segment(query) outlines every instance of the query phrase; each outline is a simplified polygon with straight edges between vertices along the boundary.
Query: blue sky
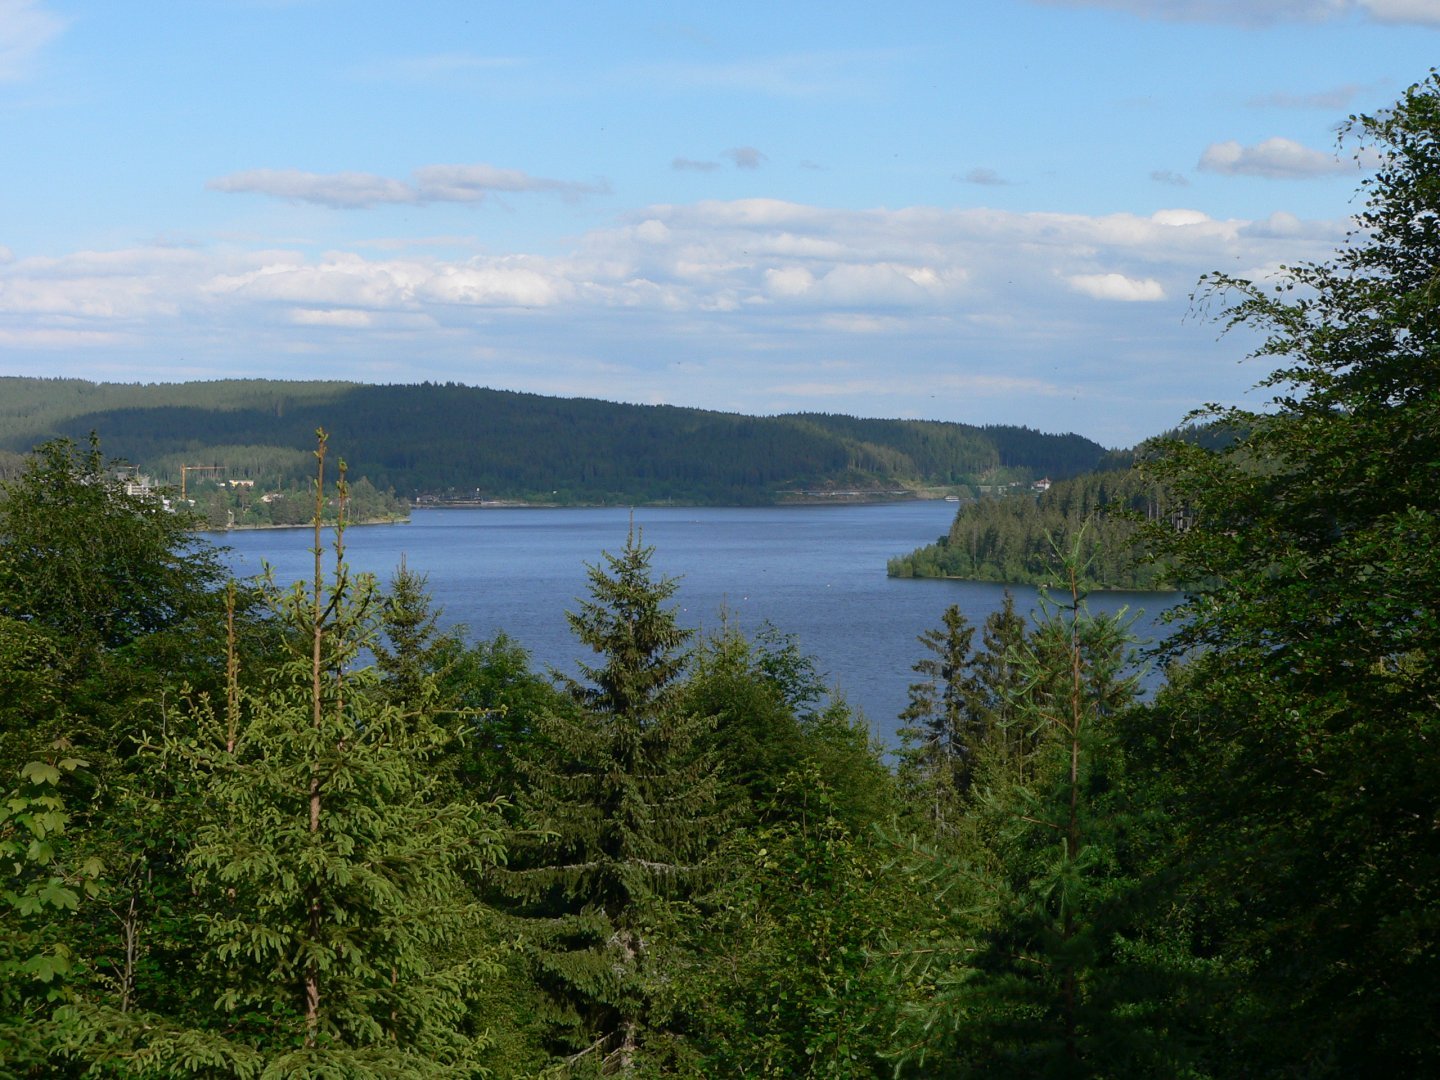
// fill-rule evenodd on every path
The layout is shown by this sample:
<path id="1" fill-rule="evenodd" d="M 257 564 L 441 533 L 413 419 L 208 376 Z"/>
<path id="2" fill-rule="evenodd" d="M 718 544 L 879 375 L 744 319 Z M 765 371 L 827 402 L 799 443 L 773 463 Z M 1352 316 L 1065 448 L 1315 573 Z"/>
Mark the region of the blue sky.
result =
<path id="1" fill-rule="evenodd" d="M 518 390 L 765 413 L 812 410 L 1072 429 L 1118 446 L 1171 426 L 1204 401 L 1240 402 L 1265 369 L 1243 359 L 1249 344 L 1194 315 L 1189 297 L 1200 274 L 1214 269 L 1265 277 L 1282 264 L 1326 257 L 1343 238 L 1362 168 L 1335 146 L 1345 116 L 1382 109 L 1440 59 L 1440 0 L 991 0 L 873 3 L 372 3 L 359 0 L 0 0 L 0 373 L 148 382 L 220 377 L 339 378 L 373 382 L 446 380 Z"/>

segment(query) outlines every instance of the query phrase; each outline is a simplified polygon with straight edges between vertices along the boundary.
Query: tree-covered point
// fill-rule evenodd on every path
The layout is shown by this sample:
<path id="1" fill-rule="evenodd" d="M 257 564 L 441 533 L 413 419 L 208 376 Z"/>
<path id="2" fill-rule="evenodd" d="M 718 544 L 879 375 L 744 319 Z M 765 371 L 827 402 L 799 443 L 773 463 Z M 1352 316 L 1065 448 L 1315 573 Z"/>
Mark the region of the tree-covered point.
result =
<path id="1" fill-rule="evenodd" d="M 1139 521 L 1185 522 L 1183 505 L 1168 497 L 1163 486 L 1133 470 L 1093 472 L 1052 483 L 1046 491 L 1023 490 L 1001 497 L 983 498 L 960 508 L 946 536 L 907 555 L 890 560 L 887 571 L 891 577 L 948 577 L 1010 583 L 1045 584 L 1054 581 L 1055 551 L 1072 549 L 1081 538 L 1092 558 L 1085 564 L 1083 586 L 1089 588 L 1166 589 L 1174 582 L 1163 562 L 1143 562 L 1138 544 Z"/>
<path id="2" fill-rule="evenodd" d="M 254 380 L 141 386 L 9 378 L 0 380 L 0 450 L 19 452 L 57 434 L 79 438 L 97 430 L 108 449 L 178 487 L 181 465 L 223 465 L 225 478 L 284 486 L 305 482 L 309 466 L 302 448 L 316 428 L 325 428 L 354 476 L 407 497 L 581 503 L 759 504 L 845 492 L 897 496 L 923 488 L 960 489 L 1000 474 L 1009 479 L 1073 475 L 1096 466 L 1107 451 L 1082 436 L 1044 434 L 1024 428 L 810 414 L 758 417 L 680 407 L 627 405 L 586 399 L 565 399 L 448 384 L 380 386 Z"/>

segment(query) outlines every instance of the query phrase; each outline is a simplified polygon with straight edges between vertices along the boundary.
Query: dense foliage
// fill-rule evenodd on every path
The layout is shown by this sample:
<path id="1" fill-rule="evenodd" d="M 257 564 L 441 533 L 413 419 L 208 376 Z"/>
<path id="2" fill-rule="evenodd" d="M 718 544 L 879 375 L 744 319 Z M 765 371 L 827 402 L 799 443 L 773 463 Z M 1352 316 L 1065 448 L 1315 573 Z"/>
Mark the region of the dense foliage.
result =
<path id="1" fill-rule="evenodd" d="M 1188 863 L 1175 895 L 1205 915 L 1201 927 L 1231 975 L 1245 986 L 1240 1008 L 1217 1009 L 1210 1017 L 1240 1052 L 1276 1071 L 1421 1075 L 1436 1070 L 1440 1040 L 1440 844 L 1434 782 L 1440 758 L 1440 511 L 1434 488 L 1440 469 L 1440 76 L 1433 74 L 1386 113 L 1353 119 L 1347 133 L 1381 160 L 1353 234 L 1333 262 L 1295 266 L 1269 288 L 1220 275 L 1205 281 L 1205 296 L 1227 305 L 1227 320 L 1263 334 L 1258 354 L 1282 364 L 1265 382 L 1276 392 L 1270 412 L 1221 412 L 1246 437 L 1219 453 L 1172 444 L 1150 469 L 1192 508 L 1194 529 L 1152 536 L 1155 551 L 1197 583 L 1171 651 L 1197 652 L 1191 671 L 1162 698 L 1151 751 L 1165 766 L 1169 802 L 1179 816 L 1174 836 Z"/>
<path id="2" fill-rule="evenodd" d="M 1208 283 L 1232 320 L 1264 331 L 1260 356 L 1282 358 L 1268 410 L 1219 413 L 1227 438 L 1170 440 L 1139 464 L 1184 514 L 1137 526 L 1143 550 L 1192 584 L 1157 694 L 1138 697 L 1124 621 L 1087 614 L 1085 532 L 1072 528 L 1043 573 L 1063 586 L 1032 622 L 1008 606 L 976 628 L 955 608 L 920 639 L 903 744 L 892 768 L 793 641 L 774 629 L 748 639 L 728 626 L 698 641 L 675 621 L 676 580 L 656 577 L 638 533 L 596 563 L 570 626 L 593 655 L 574 675 L 540 676 L 514 643 L 440 631 L 423 575 L 402 565 L 385 590 L 322 547 L 323 472 L 312 489 L 316 572 L 293 589 L 228 583 L 184 519 L 123 491 L 95 445 L 47 444 L 0 487 L 0 1076 L 24 1077 L 809 1076 L 1164 1078 L 1426 1076 L 1440 1071 L 1440 719 L 1440 516 L 1433 493 L 1440 435 L 1440 79 L 1434 75 L 1385 114 L 1350 125 L 1382 158 L 1352 242 L 1330 263 L 1290 267 L 1278 291 L 1221 276 Z"/>
<path id="3" fill-rule="evenodd" d="M 585 399 L 564 399 L 447 384 L 364 386 L 355 384 L 235 381 L 143 386 L 0 378 L 0 450 L 23 451 L 42 439 L 98 432 L 110 450 L 178 487 L 181 465 L 223 465 L 225 480 L 253 481 L 264 491 L 304 483 L 309 465 L 302 448 L 315 428 L 324 427 L 356 478 L 407 497 L 597 503 L 766 504 L 780 499 L 857 492 L 894 496 L 927 487 L 951 489 L 1000 475 L 1007 479 L 1070 475 L 1093 467 L 1106 451 L 1078 435 L 1047 435 L 1023 428 L 896 420 L 867 420 L 820 414 L 756 417 L 676 407 L 624 405 Z"/>

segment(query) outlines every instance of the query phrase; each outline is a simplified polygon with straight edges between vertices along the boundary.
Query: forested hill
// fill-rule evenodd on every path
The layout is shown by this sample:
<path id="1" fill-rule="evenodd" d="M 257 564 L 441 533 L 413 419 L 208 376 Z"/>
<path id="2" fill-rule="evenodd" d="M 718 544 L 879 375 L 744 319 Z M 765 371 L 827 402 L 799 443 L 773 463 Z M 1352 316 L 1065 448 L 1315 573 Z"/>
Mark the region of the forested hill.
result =
<path id="1" fill-rule="evenodd" d="M 552 397 L 450 384 L 391 385 L 245 380 L 158 384 L 108 384 L 65 379 L 4 378 L 0 380 L 0 454 L 17 455 L 56 435 L 82 439 L 97 431 L 105 452 L 138 465 L 161 482 L 178 483 L 180 465 L 223 465 L 226 477 L 284 486 L 307 477 L 314 430 L 329 430 L 332 450 L 349 463 L 352 474 L 407 497 L 583 502 L 764 503 L 828 492 L 876 493 L 1072 475 L 1094 468 L 1107 451 L 1079 435 L 1049 435 L 1023 428 L 809 414 L 758 417 L 668 406 L 642 406 Z"/>

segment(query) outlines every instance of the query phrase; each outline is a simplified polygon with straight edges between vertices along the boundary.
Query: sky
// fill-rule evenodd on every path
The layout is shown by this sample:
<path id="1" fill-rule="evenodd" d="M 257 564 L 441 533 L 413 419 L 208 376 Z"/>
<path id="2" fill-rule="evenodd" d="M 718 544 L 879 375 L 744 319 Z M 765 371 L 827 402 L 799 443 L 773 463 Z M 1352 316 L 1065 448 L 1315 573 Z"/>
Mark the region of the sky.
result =
<path id="1" fill-rule="evenodd" d="M 1192 301 L 1201 274 L 1216 270 L 1260 280 L 1300 261 L 1326 259 L 1344 239 L 1368 158 L 1336 138 L 1347 116 L 1381 111 L 1440 61 L 1440 0 L 948 0 L 613 3 L 288 0 L 0 0 L 0 373 L 144 382 L 237 377 L 460 383 L 549 394 L 765 414 L 800 411 L 1026 425 L 1130 446 L 1208 402 L 1260 404 L 1264 367 L 1245 331 L 1222 335 L 1214 306 Z"/>

